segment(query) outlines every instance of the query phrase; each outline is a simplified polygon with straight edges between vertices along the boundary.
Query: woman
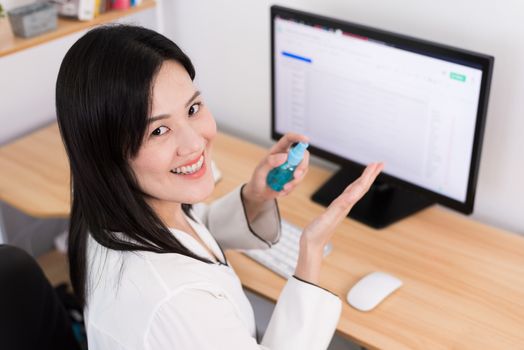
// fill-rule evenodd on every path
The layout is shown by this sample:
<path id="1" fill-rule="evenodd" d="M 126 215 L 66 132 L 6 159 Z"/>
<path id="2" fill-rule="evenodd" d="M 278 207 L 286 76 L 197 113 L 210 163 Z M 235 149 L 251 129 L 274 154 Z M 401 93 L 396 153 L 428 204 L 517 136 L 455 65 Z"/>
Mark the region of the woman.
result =
<path id="1" fill-rule="evenodd" d="M 56 103 L 59 125 L 71 165 L 72 201 L 69 246 L 71 278 L 75 292 L 84 306 L 89 349 L 326 349 L 338 321 L 341 305 L 339 298 L 317 286 L 324 245 L 328 242 L 335 226 L 366 191 L 381 169 L 381 164 L 372 164 L 323 214 L 306 227 L 300 241 L 300 253 L 295 275 L 284 287 L 267 330 L 260 344 L 256 341 L 253 311 L 241 288 L 241 284 L 225 257 L 221 249 L 267 248 L 278 241 L 280 225 L 276 197 L 288 194 L 301 180 L 307 171 L 308 155 L 295 173 L 295 178 L 280 194 L 270 190 L 264 182 L 269 170 L 285 162 L 287 149 L 295 142 L 308 140 L 303 136 L 292 134 L 285 135 L 260 163 L 247 183 L 209 206 L 201 204 L 212 192 L 214 184 L 210 166 L 213 139 L 216 133 L 216 125 L 200 94 L 193 85 L 194 69 L 188 57 L 170 40 L 151 30 L 132 26 L 118 25 L 93 29 L 73 45 L 63 60 L 57 80 Z"/>

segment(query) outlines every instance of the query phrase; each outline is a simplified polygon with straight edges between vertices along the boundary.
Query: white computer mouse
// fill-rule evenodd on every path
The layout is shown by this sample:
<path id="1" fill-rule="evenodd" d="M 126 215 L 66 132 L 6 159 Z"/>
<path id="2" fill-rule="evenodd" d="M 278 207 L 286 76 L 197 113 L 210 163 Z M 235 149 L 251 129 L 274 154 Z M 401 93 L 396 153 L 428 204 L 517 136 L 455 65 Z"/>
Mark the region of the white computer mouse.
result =
<path id="1" fill-rule="evenodd" d="M 360 279 L 350 290 L 347 295 L 347 300 L 350 305 L 361 311 L 369 311 L 374 308 L 389 295 L 399 288 L 402 284 L 401 280 L 389 274 L 382 272 L 373 272 Z"/>

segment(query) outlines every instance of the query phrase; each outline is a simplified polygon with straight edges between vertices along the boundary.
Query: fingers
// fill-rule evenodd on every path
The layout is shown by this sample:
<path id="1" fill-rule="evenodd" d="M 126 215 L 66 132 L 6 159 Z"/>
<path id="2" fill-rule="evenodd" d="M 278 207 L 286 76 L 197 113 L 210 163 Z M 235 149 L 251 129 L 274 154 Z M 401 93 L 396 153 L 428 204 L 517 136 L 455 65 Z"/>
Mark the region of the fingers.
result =
<path id="1" fill-rule="evenodd" d="M 260 173 L 265 174 L 272 169 L 281 165 L 287 160 L 289 146 L 296 142 L 306 142 L 309 140 L 304 135 L 289 133 L 281 138 L 271 149 L 268 156 L 259 164 L 258 169 Z M 307 171 L 309 163 L 309 152 L 305 150 L 304 158 L 294 172 L 294 179 L 299 179 L 303 177 Z"/>
<path id="2" fill-rule="evenodd" d="M 354 181 L 354 182 L 347 186 L 343 193 L 351 193 L 354 195 L 359 195 L 361 196 L 354 201 L 356 202 L 367 192 L 374 181 L 383 168 L 383 163 L 372 163 L 366 167 L 364 171 L 361 176 Z"/>
<path id="3" fill-rule="evenodd" d="M 257 173 L 261 175 L 266 176 L 268 172 L 272 169 L 281 165 L 287 160 L 287 154 L 283 153 L 279 153 L 275 154 L 271 154 L 266 157 L 258 166 L 256 170 Z"/>
<path id="4" fill-rule="evenodd" d="M 289 185 L 291 184 L 289 183 L 285 185 L 282 191 L 278 192 L 278 197 L 282 197 L 286 196 L 292 191 L 293 187 L 293 186 Z"/>
<path id="5" fill-rule="evenodd" d="M 301 238 L 323 247 L 330 239 L 336 227 L 347 215 L 353 206 L 369 189 L 371 185 L 380 172 L 384 167 L 383 163 L 372 163 L 366 167 L 361 176 L 349 185 L 328 207 L 323 213 L 307 225 Z"/>
<path id="6" fill-rule="evenodd" d="M 384 163 L 380 162 L 376 162 L 369 165 L 368 165 L 364 171 L 361 176 L 366 182 L 373 182 L 380 172 L 382 171 L 384 167 Z"/>
<path id="7" fill-rule="evenodd" d="M 381 162 L 377 162 L 379 163 L 374 163 L 367 167 L 361 177 L 365 187 L 365 192 L 367 192 L 375 180 L 376 178 L 383 169 L 385 165 Z M 361 194 L 364 195 L 365 193 Z"/>
<path id="8" fill-rule="evenodd" d="M 294 172 L 293 177 L 291 181 L 284 185 L 283 189 L 279 194 L 280 196 L 284 196 L 290 193 L 302 180 L 306 175 L 308 171 L 309 157 L 309 153 L 306 151 L 304 158 L 300 164 Z"/>
<path id="9" fill-rule="evenodd" d="M 271 154 L 267 157 L 267 161 L 263 163 L 265 163 L 271 169 L 279 166 L 283 164 L 287 159 L 287 154 L 285 153 L 279 153 L 275 154 Z"/>
<path id="10" fill-rule="evenodd" d="M 368 165 L 360 177 L 345 188 L 342 194 L 337 197 L 328 207 L 325 213 L 326 219 L 337 223 L 345 217 L 346 217 L 351 209 L 368 191 L 374 181 L 385 165 L 382 163 L 373 163 Z"/>
<path id="11" fill-rule="evenodd" d="M 309 152 L 306 150 L 304 154 L 304 158 L 303 159 L 297 168 L 294 173 L 294 179 L 297 180 L 303 178 L 308 169 L 310 156 Z"/>
<path id="12" fill-rule="evenodd" d="M 289 148 L 293 143 L 300 142 L 307 142 L 310 140 L 304 135 L 303 135 L 296 133 L 287 133 L 270 149 L 270 153 L 281 153 L 279 152 L 287 153 L 287 152 Z"/>

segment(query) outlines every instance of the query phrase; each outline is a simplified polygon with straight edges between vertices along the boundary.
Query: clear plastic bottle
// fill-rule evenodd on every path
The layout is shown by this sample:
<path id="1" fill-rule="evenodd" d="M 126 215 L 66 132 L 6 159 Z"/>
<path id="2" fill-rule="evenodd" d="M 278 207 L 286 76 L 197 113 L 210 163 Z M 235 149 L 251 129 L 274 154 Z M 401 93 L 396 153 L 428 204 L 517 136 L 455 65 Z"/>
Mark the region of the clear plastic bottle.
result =
<path id="1" fill-rule="evenodd" d="M 287 161 L 283 164 L 277 167 L 272 169 L 268 174 L 266 181 L 268 186 L 272 189 L 277 192 L 282 191 L 284 185 L 293 179 L 293 174 L 296 168 L 300 163 L 304 156 L 305 151 L 309 144 L 301 142 L 289 150 Z"/>

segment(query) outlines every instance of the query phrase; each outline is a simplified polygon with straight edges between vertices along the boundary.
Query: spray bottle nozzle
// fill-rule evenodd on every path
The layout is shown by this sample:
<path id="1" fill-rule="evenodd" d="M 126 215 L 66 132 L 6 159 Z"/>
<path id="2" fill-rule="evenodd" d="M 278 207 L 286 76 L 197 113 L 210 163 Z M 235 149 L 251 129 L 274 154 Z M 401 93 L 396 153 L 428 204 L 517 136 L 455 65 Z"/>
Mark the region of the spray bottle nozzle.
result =
<path id="1" fill-rule="evenodd" d="M 288 163 L 293 166 L 297 166 L 302 160 L 304 156 L 305 151 L 308 147 L 309 145 L 308 144 L 303 142 L 300 142 L 290 150 L 288 156 Z"/>

